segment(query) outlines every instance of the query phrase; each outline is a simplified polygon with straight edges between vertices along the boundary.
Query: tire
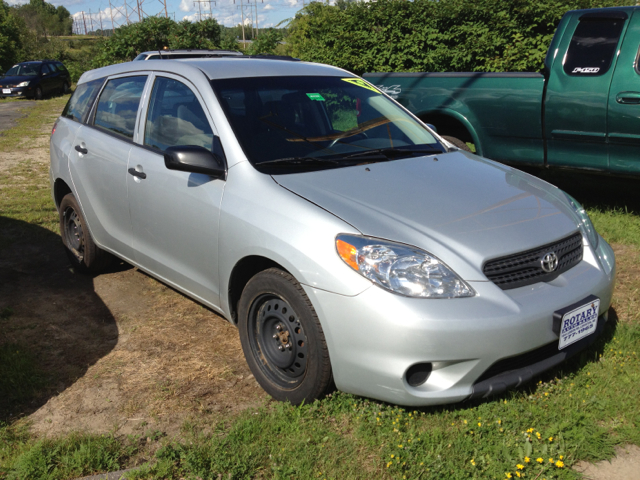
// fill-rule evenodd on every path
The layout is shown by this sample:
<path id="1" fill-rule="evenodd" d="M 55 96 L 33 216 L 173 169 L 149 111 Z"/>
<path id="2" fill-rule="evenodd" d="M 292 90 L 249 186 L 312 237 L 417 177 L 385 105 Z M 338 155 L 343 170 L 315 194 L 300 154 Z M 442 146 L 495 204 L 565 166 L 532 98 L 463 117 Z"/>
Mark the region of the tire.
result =
<path id="1" fill-rule="evenodd" d="M 41 87 L 36 87 L 36 88 L 34 92 L 34 99 L 37 100 L 42 100 L 43 98 L 43 93 Z"/>
<path id="2" fill-rule="evenodd" d="M 113 263 L 114 257 L 110 254 L 96 246 L 91 236 L 81 210 L 74 196 L 70 193 L 65 196 L 61 201 L 59 210 L 60 230 L 63 243 L 65 250 L 74 269 L 87 273 L 97 273 L 103 271 Z"/>
<path id="3" fill-rule="evenodd" d="M 63 84 L 61 92 L 62 96 L 63 95 L 69 92 L 70 86 L 69 84 L 66 80 Z"/>
<path id="4" fill-rule="evenodd" d="M 471 151 L 467 144 L 461 140 L 455 137 L 443 135 L 442 138 L 443 138 L 453 145 L 459 149 L 464 151 L 471 152 Z"/>
<path id="5" fill-rule="evenodd" d="M 245 357 L 254 376 L 263 389 L 276 400 L 289 402 L 295 405 L 321 398 L 333 388 L 332 370 L 325 338 L 318 318 L 301 285 L 289 274 L 275 267 L 256 274 L 245 286 L 239 302 L 239 328 L 240 338 Z"/>

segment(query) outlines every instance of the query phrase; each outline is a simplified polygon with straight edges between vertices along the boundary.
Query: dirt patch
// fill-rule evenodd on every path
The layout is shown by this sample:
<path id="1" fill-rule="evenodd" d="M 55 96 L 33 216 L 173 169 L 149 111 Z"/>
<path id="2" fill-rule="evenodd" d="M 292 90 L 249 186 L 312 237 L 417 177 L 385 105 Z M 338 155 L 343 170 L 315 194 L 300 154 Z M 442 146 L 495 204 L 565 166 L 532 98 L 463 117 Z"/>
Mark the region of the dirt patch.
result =
<path id="1" fill-rule="evenodd" d="M 610 461 L 602 461 L 595 464 L 584 462 L 580 462 L 574 466 L 574 470 L 578 471 L 584 475 L 585 480 L 640 480 L 640 447 L 633 445 L 622 446 L 616 447 L 616 456 Z"/>
<path id="2" fill-rule="evenodd" d="M 139 271 L 124 264 L 115 271 L 92 278 L 74 273 L 68 268 L 61 245 L 49 252 L 49 261 L 27 266 L 23 264 L 13 266 L 13 291 L 0 296 L 6 305 L 8 296 L 15 314 L 9 319 L 21 336 L 9 335 L 8 340 L 25 344 L 38 353 L 43 368 L 56 379 L 56 392 L 51 392 L 47 401 L 28 417 L 34 432 L 50 435 L 75 431 L 133 433 L 140 429 L 157 429 L 170 434 L 178 433 L 184 421 L 190 418 L 209 416 L 211 422 L 264 402 L 268 397 L 254 380 L 243 356 L 236 328 L 214 313 Z M 32 254 L 39 249 L 34 245 Z"/>
<path id="3" fill-rule="evenodd" d="M 26 115 L 28 109 L 37 103 L 34 101 L 17 101 L 13 102 L 0 103 L 0 132 L 12 128 L 15 124 L 17 119 Z"/>

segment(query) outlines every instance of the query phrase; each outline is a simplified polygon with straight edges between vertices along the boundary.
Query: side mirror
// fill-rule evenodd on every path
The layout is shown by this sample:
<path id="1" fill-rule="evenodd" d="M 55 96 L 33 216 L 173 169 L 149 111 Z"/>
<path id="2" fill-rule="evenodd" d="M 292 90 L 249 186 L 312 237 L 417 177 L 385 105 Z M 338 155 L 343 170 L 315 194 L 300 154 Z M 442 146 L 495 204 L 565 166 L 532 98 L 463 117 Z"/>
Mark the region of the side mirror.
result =
<path id="1" fill-rule="evenodd" d="M 167 169 L 195 173 L 199 173 L 219 178 L 224 178 L 226 172 L 224 162 L 220 156 L 200 146 L 174 146 L 166 149 L 164 155 L 165 165 Z"/>

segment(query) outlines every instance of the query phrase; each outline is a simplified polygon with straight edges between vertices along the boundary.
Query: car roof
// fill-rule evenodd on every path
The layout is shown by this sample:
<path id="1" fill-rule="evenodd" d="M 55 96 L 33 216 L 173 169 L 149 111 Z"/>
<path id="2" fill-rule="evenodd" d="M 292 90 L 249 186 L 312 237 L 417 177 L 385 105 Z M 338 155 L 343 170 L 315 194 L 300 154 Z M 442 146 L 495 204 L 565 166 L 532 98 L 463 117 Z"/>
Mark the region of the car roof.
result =
<path id="1" fill-rule="evenodd" d="M 173 60 L 150 60 L 143 62 L 130 62 L 113 65 L 85 72 L 79 80 L 78 84 L 112 75 L 116 75 L 137 72 L 147 72 L 151 71 L 173 73 L 187 77 L 202 73 L 210 80 L 230 78 L 277 76 L 356 76 L 346 70 L 323 64 L 267 58 L 254 58 L 246 56 L 235 56 L 231 57 L 179 59 Z"/>

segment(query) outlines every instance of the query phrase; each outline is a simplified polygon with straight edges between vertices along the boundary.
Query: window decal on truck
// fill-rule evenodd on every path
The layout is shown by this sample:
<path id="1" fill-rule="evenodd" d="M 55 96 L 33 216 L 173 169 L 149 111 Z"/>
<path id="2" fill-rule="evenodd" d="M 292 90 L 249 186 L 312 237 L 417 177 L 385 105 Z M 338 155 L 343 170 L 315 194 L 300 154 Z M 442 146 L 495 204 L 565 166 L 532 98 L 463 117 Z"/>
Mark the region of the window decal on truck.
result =
<path id="1" fill-rule="evenodd" d="M 388 94 L 391 98 L 395 99 L 401 94 L 402 90 L 400 85 L 392 85 L 388 86 L 378 85 L 377 88 L 379 88 L 382 92 Z"/>
<path id="2" fill-rule="evenodd" d="M 572 72 L 573 73 L 594 74 L 599 72 L 601 68 L 597 67 L 584 67 L 586 68 L 579 67 L 575 67 Z"/>

